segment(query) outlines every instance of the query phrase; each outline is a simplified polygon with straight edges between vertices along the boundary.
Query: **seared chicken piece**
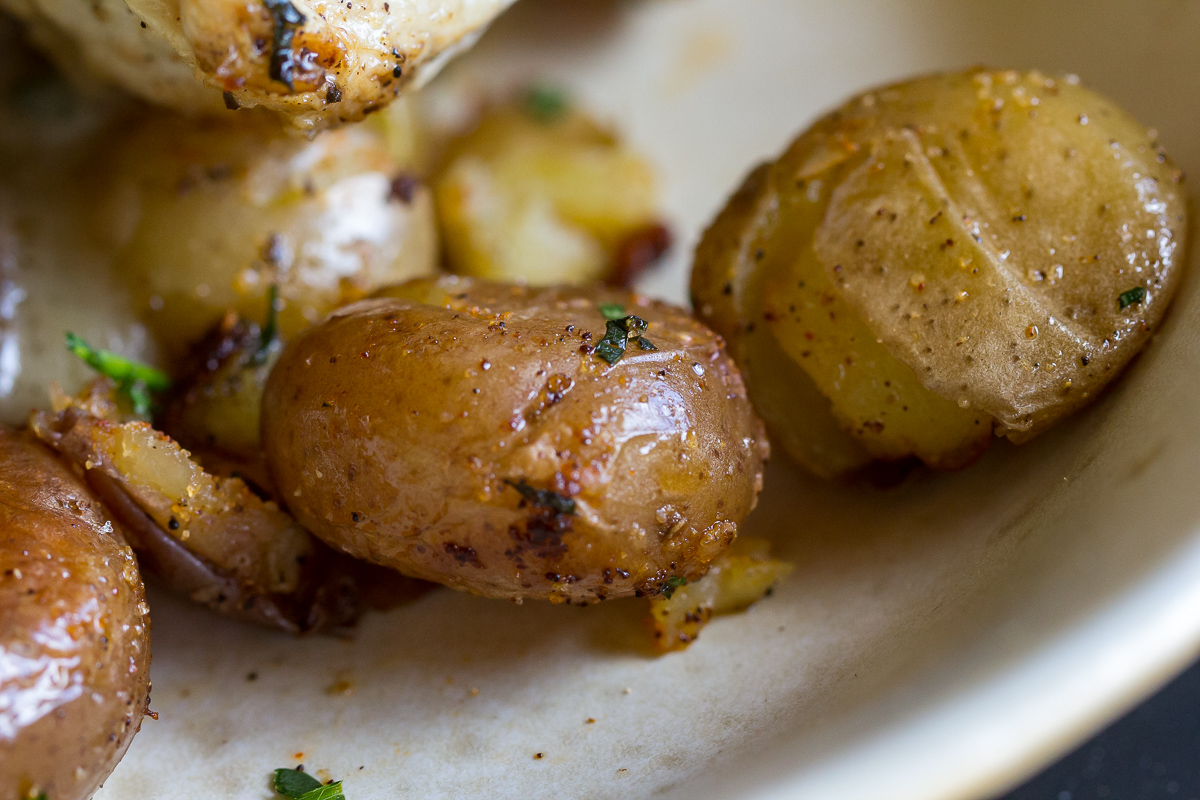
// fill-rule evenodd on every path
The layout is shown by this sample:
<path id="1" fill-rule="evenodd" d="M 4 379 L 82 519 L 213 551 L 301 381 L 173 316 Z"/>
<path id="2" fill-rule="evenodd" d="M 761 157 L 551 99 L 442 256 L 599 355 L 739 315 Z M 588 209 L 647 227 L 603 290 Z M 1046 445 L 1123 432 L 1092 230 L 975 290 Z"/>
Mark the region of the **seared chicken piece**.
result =
<path id="1" fill-rule="evenodd" d="M 350 2 L 315 0 L 0 0 L 0 5 L 27 21 L 37 41 L 70 72 L 85 68 L 151 102 L 191 114 L 218 112 L 223 108 L 264 106 L 280 113 L 301 129 L 314 130 L 339 122 L 357 120 L 392 101 L 405 87 L 428 78 L 453 54 L 467 46 L 514 0 L 357 0 Z"/>

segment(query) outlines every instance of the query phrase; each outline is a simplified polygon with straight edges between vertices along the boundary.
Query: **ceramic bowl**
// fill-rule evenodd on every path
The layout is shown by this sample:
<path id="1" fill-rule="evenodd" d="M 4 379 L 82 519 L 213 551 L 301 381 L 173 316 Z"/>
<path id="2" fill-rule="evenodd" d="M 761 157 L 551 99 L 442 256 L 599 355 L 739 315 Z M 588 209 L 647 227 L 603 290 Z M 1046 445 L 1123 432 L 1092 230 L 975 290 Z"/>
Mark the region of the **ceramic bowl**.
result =
<path id="1" fill-rule="evenodd" d="M 154 711 L 99 798 L 267 798 L 270 770 L 299 763 L 342 780 L 350 800 L 382 798 L 785 798 L 923 800 L 987 797 L 1044 765 L 1160 685 L 1194 657 L 1200 645 L 1200 281 L 1192 274 L 1163 329 L 1124 377 L 1092 407 L 1024 447 L 996 445 L 980 463 L 960 473 L 923 476 L 891 491 L 825 485 L 776 458 L 750 532 L 769 537 L 798 568 L 773 596 L 742 615 L 721 618 L 686 652 L 651 658 L 641 643 L 640 602 L 587 609 L 507 604 L 440 590 L 396 612 L 369 617 L 353 640 L 291 638 L 222 620 L 159 593 L 154 596 Z M 1200 4 L 1191 0 L 1000 1 L 924 0 L 523 0 L 432 87 L 449 98 L 479 97 L 541 79 L 565 85 L 587 106 L 618 124 L 661 169 L 678 246 L 668 267 L 644 281 L 645 291 L 683 301 L 691 250 L 700 232 L 752 164 L 775 153 L 819 113 L 861 89 L 924 72 L 983 64 L 1076 73 L 1158 131 L 1183 169 L 1200 177 Z"/>

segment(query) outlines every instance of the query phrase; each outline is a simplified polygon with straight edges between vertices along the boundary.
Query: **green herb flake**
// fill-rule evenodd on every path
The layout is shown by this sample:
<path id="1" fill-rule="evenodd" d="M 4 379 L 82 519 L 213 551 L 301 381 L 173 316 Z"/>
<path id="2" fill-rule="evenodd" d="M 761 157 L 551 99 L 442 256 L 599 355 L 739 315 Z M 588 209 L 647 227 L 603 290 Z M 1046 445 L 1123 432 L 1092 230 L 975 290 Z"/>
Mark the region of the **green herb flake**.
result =
<path id="1" fill-rule="evenodd" d="M 630 340 L 636 340 L 641 350 L 657 350 L 658 348 L 642 336 L 648 327 L 648 323 L 640 317 L 631 315 L 618 319 L 609 319 L 606 324 L 606 334 L 595 347 L 594 354 L 613 366 L 624 356 Z"/>
<path id="2" fill-rule="evenodd" d="M 628 341 L 628 333 L 619 320 L 609 320 L 606 324 L 606 334 L 597 344 L 594 351 L 595 355 L 605 361 L 610 365 L 615 365 L 625 353 Z"/>
<path id="3" fill-rule="evenodd" d="M 267 363 L 271 356 L 278 350 L 281 343 L 278 318 L 281 307 L 278 285 L 273 283 L 268 292 L 268 307 L 265 321 L 261 329 L 259 345 L 253 357 L 253 363 L 258 366 Z"/>
<path id="4" fill-rule="evenodd" d="M 263 0 L 272 17 L 273 23 L 273 39 L 269 72 L 270 78 L 287 86 L 290 91 L 295 91 L 294 80 L 299 61 L 293 49 L 294 33 L 306 23 L 306 17 L 288 0 Z"/>
<path id="5" fill-rule="evenodd" d="M 345 796 L 342 790 L 342 783 L 339 781 L 324 785 L 318 788 L 306 793 L 299 798 L 299 800 L 345 800 Z"/>
<path id="6" fill-rule="evenodd" d="M 515 481 L 505 479 L 506 483 L 520 493 L 525 500 L 533 505 L 552 510 L 559 514 L 572 515 L 576 514 L 576 502 L 571 499 L 552 491 L 540 489 L 531 486 L 523 480 Z"/>
<path id="7" fill-rule="evenodd" d="M 540 85 L 531 87 L 526 91 L 525 102 L 525 110 L 532 117 L 542 122 L 554 122 L 566 114 L 570 107 L 569 98 L 565 90 L 553 86 Z"/>
<path id="8" fill-rule="evenodd" d="M 1119 306 L 1122 311 L 1132 305 L 1143 303 L 1147 295 L 1147 291 L 1144 287 L 1138 286 L 1124 292 L 1119 295 Z"/>
<path id="9" fill-rule="evenodd" d="M 671 599 L 678 588 L 685 586 L 688 582 L 686 578 L 679 576 L 672 576 L 667 578 L 666 584 L 666 588 L 662 591 L 662 595 L 667 599 Z"/>
<path id="10" fill-rule="evenodd" d="M 626 316 L 625 309 L 623 305 L 615 303 L 600 303 L 598 309 L 607 320 L 614 321 L 620 320 Z"/>
<path id="11" fill-rule="evenodd" d="M 295 769 L 280 768 L 274 771 L 273 786 L 277 793 L 293 799 L 297 799 L 312 791 L 322 788 L 322 784 L 317 779 L 305 772 Z"/>
<path id="12" fill-rule="evenodd" d="M 639 348 L 644 351 L 658 351 L 658 348 L 651 342 L 643 336 L 637 339 L 637 341 Z"/>
<path id="13" fill-rule="evenodd" d="M 136 415 L 145 416 L 149 414 L 153 405 L 152 394 L 167 391 L 171 386 L 170 378 L 164 372 L 130 360 L 109 351 L 92 348 L 81 337 L 69 332 L 65 335 L 67 347 L 75 355 L 99 373 L 113 380 L 119 391 L 123 392 L 131 399 Z"/>

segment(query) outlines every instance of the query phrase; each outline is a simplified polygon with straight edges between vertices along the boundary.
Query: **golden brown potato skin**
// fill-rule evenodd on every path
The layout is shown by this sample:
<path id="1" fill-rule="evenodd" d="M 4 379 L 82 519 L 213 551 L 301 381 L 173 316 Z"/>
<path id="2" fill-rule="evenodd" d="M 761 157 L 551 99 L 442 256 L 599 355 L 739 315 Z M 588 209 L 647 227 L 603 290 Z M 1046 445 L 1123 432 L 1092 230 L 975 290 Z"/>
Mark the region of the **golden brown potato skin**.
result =
<path id="1" fill-rule="evenodd" d="M 191 120 L 153 111 L 122 129 L 111 160 L 111 174 L 96 224 L 113 241 L 115 273 L 129 286 L 132 300 L 170 358 L 180 357 L 232 308 L 248 319 L 265 319 L 269 287 L 277 285 L 281 302 L 280 327 L 285 336 L 320 319 L 325 313 L 385 286 L 438 271 L 438 249 L 432 192 L 392 159 L 385 136 L 369 125 L 346 127 L 309 140 L 287 136 L 269 116 L 248 113 L 217 120 Z M 395 192 L 396 179 L 403 179 L 406 191 Z"/>
<path id="2" fill-rule="evenodd" d="M 1087 403 L 1121 371 L 1158 325 L 1179 283 L 1186 252 L 1187 212 L 1182 177 L 1149 131 L 1110 101 L 1084 88 L 1073 78 L 983 69 L 927 77 L 866 92 L 815 123 L 774 163 L 758 170 L 708 233 L 698 252 L 691 290 L 701 318 L 733 341 L 763 326 L 818 383 L 847 430 L 876 458 L 918 456 L 934 467 L 960 467 L 987 444 L 974 431 L 1024 441 Z M 913 447 L 893 432 L 907 423 Z M 904 419 L 894 408 L 916 406 Z"/>
<path id="3" fill-rule="evenodd" d="M 11 800 L 43 794 L 56 800 L 89 798 L 124 753 L 140 725 L 149 700 L 149 626 L 140 574 L 132 553 L 115 532 L 109 514 L 87 487 L 44 446 L 28 435 L 0 425 L 0 743 L 0 799 Z"/>
<path id="4" fill-rule="evenodd" d="M 724 550 L 757 500 L 767 446 L 741 381 L 718 336 L 674 307 L 616 290 L 519 287 L 462 278 L 413 281 L 337 312 L 290 344 L 268 381 L 263 410 L 264 450 L 281 494 L 301 523 L 334 546 L 411 575 L 490 597 L 586 602 L 636 594 L 657 595 L 672 577 L 698 578 Z M 659 350 L 646 352 L 631 343 L 625 356 L 612 367 L 591 351 L 606 331 L 599 303 L 616 303 L 650 323 L 646 336 Z M 514 483 L 573 499 L 576 513 L 563 513 L 525 501 Z"/>

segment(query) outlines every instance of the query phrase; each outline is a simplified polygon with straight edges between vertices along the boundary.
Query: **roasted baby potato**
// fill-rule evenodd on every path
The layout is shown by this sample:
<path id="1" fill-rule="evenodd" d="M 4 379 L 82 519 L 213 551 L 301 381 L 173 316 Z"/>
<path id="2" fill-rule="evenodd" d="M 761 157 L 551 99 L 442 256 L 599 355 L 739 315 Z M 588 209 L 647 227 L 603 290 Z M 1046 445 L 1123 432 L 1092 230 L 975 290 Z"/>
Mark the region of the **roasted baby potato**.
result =
<path id="1" fill-rule="evenodd" d="M 676 308 L 621 291 L 605 289 L 532 288 L 452 277 L 411 282 L 339 311 L 289 344 L 269 378 L 263 404 L 263 448 L 280 494 L 303 525 L 336 548 L 411 575 L 490 597 L 587 603 L 611 597 L 659 594 L 674 579 L 696 579 L 723 553 L 757 500 L 767 446 L 738 374 L 717 336 Z"/>
<path id="2" fill-rule="evenodd" d="M 149 701 L 149 621 L 138 564 L 102 503 L 50 450 L 31 436 L 0 425 L 0 799 L 13 800 L 40 796 L 62 800 L 86 800 L 110 773 L 139 728 Z"/>
<path id="3" fill-rule="evenodd" d="M 563 96 L 546 89 L 534 89 L 521 102 L 499 107 L 485 114 L 474 130 L 451 144 L 443 166 L 434 182 L 438 214 L 449 267 L 456 273 L 499 280 L 522 281 L 534 285 L 575 284 L 601 280 L 624 286 L 669 247 L 669 232 L 658 222 L 656 181 L 650 166 L 620 143 L 616 136 L 580 111 L 569 109 Z"/>
<path id="4" fill-rule="evenodd" d="M 284 307 L 279 322 L 285 335 L 315 321 L 324 313 L 384 285 L 437 271 L 437 241 L 431 192 L 391 159 L 386 137 L 374 129 L 362 126 L 333 131 L 309 141 L 285 135 L 269 118 L 247 114 L 223 122 L 186 120 L 156 113 L 144 121 L 134 134 L 123 133 L 101 222 L 118 240 L 116 263 L 146 319 L 171 356 L 179 356 L 231 309 L 255 320 L 266 316 L 268 288 L 277 284 Z"/>
<path id="5" fill-rule="evenodd" d="M 245 465 L 261 463 L 260 424 L 262 394 L 271 369 L 284 347 L 272 316 L 262 327 L 230 313 L 179 362 L 178 378 L 162 402 L 162 409 L 154 421 L 159 428 L 193 452 L 236 460 Z"/>
<path id="6" fill-rule="evenodd" d="M 1149 131 L 1073 78 L 1052 79 L 1037 73 L 975 71 L 924 78 L 866 93 L 814 124 L 778 161 L 757 169 L 710 228 L 698 250 L 691 291 L 699 315 L 731 341 L 731 353 L 746 367 L 752 394 L 764 398 L 763 413 L 789 453 L 821 474 L 841 474 L 871 459 L 894 460 L 915 456 L 934 468 L 962 467 L 984 451 L 993 432 L 1021 443 L 1091 400 L 1120 372 L 1157 326 L 1179 282 L 1188 233 L 1182 178 Z M 820 408 L 806 382 L 791 405 L 766 382 L 798 367 L 828 402 Z M 812 433 L 832 415 L 843 434 L 819 445 Z"/>
<path id="7" fill-rule="evenodd" d="M 298 634 L 349 628 L 362 612 L 355 568 L 309 535 L 278 503 L 259 495 L 264 490 L 232 475 L 216 474 L 201 466 L 188 451 L 144 421 L 124 422 L 110 381 L 100 379 L 80 398 L 57 397 L 54 412 L 35 412 L 29 424 L 36 435 L 84 471 L 88 482 L 123 524 L 145 570 L 160 577 L 169 588 L 221 613 Z"/>

